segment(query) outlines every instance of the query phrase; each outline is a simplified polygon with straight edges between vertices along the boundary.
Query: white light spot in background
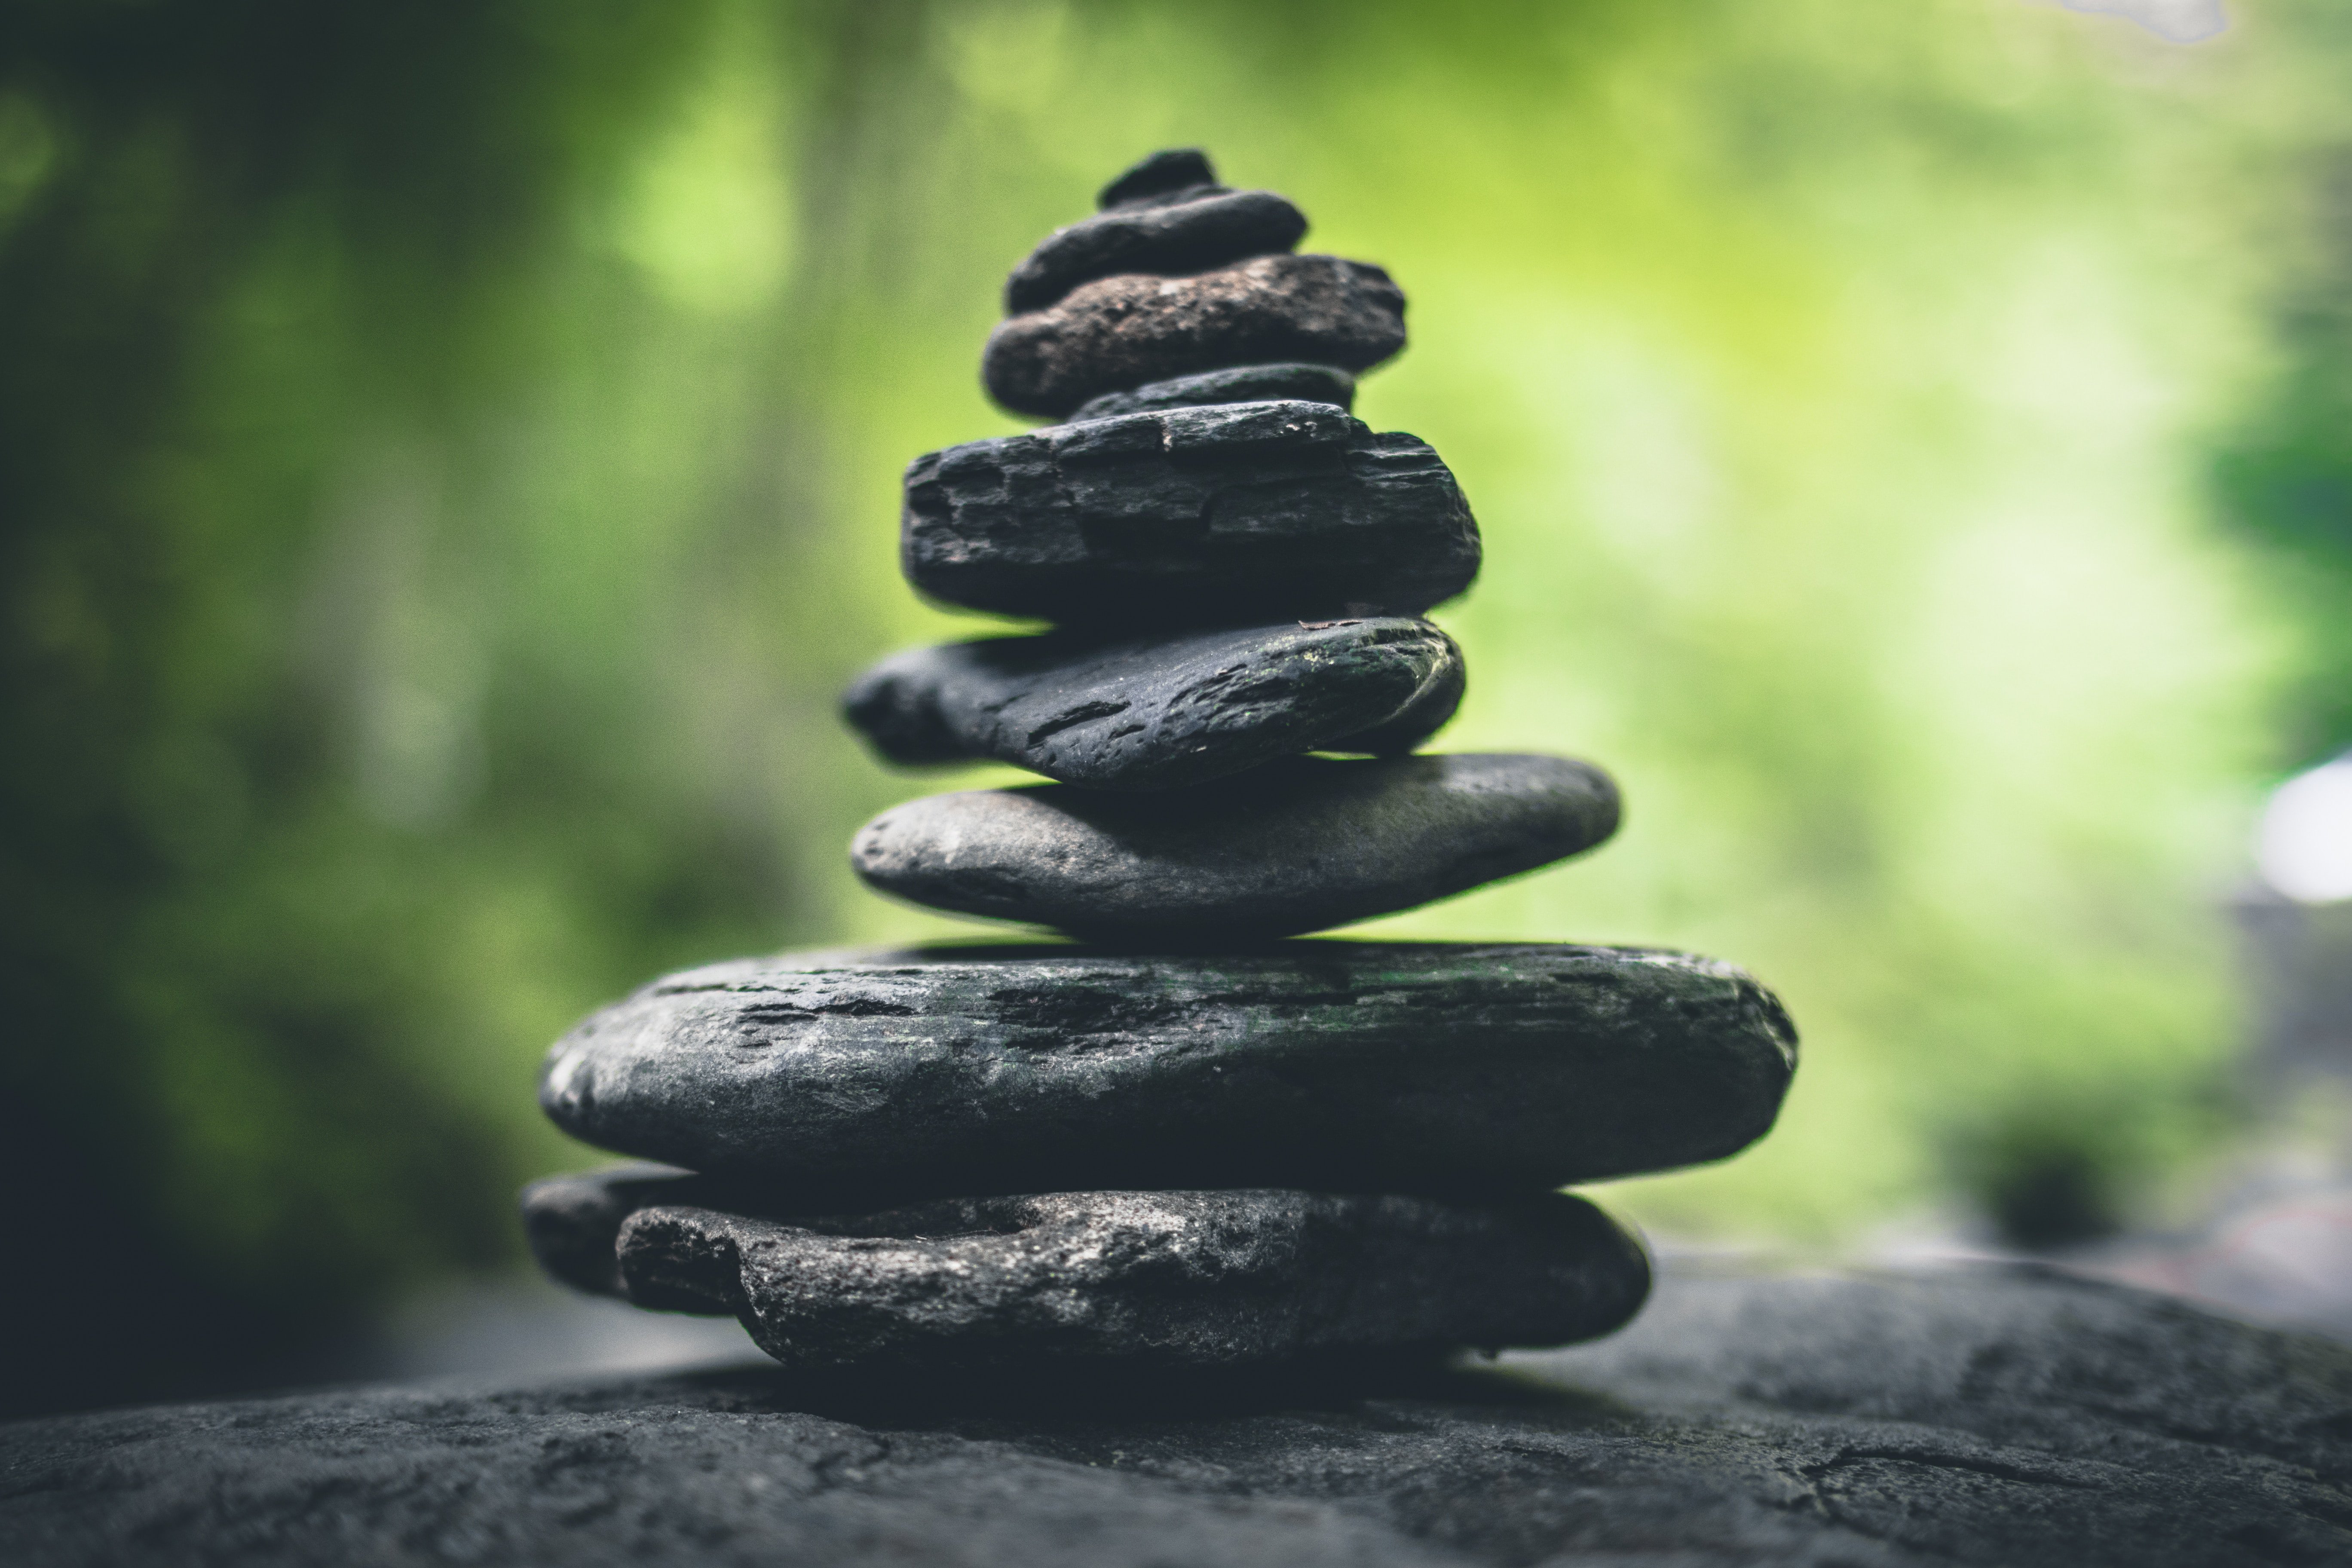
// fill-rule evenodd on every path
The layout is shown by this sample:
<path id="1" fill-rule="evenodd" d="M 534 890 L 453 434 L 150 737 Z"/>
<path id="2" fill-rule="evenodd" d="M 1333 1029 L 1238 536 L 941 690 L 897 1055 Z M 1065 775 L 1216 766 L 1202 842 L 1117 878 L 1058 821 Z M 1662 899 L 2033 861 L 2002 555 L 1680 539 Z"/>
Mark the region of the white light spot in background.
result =
<path id="1" fill-rule="evenodd" d="M 2352 899 L 2352 755 L 2293 778 L 2273 793 L 2261 821 L 2257 854 L 2262 877 L 2273 889 L 2301 902 L 2316 903 Z"/>
<path id="2" fill-rule="evenodd" d="M 2222 0 L 2060 0 L 2065 8 L 2079 12 L 2106 14 L 2125 17 L 2171 42 L 2187 44 L 2212 37 L 2228 29 L 2229 22 Z"/>

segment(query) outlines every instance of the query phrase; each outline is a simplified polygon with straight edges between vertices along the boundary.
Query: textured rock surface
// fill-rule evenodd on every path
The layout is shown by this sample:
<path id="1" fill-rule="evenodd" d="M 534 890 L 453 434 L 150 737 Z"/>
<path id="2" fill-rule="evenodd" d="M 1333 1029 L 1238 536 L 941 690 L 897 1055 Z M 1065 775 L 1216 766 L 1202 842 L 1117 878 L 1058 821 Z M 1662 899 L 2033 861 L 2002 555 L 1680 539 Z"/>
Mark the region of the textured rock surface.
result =
<path id="1" fill-rule="evenodd" d="M 1640 1246 L 1591 1204 L 1559 1194 L 1475 1206 L 1424 1199 L 1257 1189 L 1207 1192 L 1076 1192 L 947 1200 L 856 1217 L 775 1219 L 660 1202 L 638 1208 L 619 1227 L 615 1247 L 628 1298 L 645 1306 L 736 1313 L 760 1347 L 791 1367 L 934 1370 L 1133 1361 L 1215 1366 L 1412 1348 L 1562 1344 L 1605 1334 L 1633 1315 L 1648 1288 L 1648 1266 Z"/>
<path id="2" fill-rule="evenodd" d="M 1299 401 L 1332 405 L 1345 411 L 1353 408 L 1355 377 L 1334 367 L 1295 362 L 1238 366 L 1148 384 L 1129 391 L 1109 393 L 1088 400 L 1070 416 L 1073 423 L 1123 415 L 1198 405 L 1264 401 Z"/>
<path id="3" fill-rule="evenodd" d="M 1270 255 L 1178 279 L 1131 273 L 1105 277 L 1076 287 L 1052 307 L 1007 318 L 992 331 L 983 353 L 982 374 L 989 394 L 1009 410 L 1059 418 L 1097 395 L 1224 366 L 1297 359 L 1362 373 L 1405 347 L 1404 296 L 1381 268 L 1322 255 Z"/>
<path id="4" fill-rule="evenodd" d="M 1377 943 L 1307 940 L 1216 956 L 1146 956 L 993 943 L 733 961 L 671 975 L 589 1018 L 551 1049 L 541 1077 L 541 1103 L 562 1129 L 597 1146 L 764 1184 L 778 1212 L 845 1212 L 927 1196 L 1066 1189 L 1265 1185 L 1372 1193 L 1536 1188 L 1723 1157 L 1769 1129 L 1795 1066 L 1795 1032 L 1770 993 L 1731 965 L 1676 954 L 1548 944 Z"/>
<path id="5" fill-rule="evenodd" d="M 716 1184 L 677 1168 L 648 1163 L 639 1163 L 593 1173 L 549 1178 L 529 1184 L 520 1194 L 520 1206 L 526 1238 L 535 1259 L 549 1276 L 579 1290 L 625 1297 L 625 1289 L 619 1269 L 615 1245 L 622 1226 L 632 1214 L 650 1204 L 704 1205 L 728 1201 Z"/>
<path id="6" fill-rule="evenodd" d="M 1468 586 L 1480 563 L 1476 525 L 1452 474 L 1426 445 L 1405 434 L 1379 434 L 1327 404 L 1263 402 L 1149 412 L 965 444 L 917 458 L 906 472 L 901 547 L 903 571 L 915 587 L 950 603 L 1005 613 L 1125 625 L 1137 616 L 1203 625 L 1262 611 L 1267 619 L 1386 612 L 1413 615 Z"/>
<path id="7" fill-rule="evenodd" d="M 1072 1378 L 978 1396 L 933 1382 L 834 1384 L 772 1368 L 514 1389 L 381 1388 L 66 1417 L 0 1427 L 0 1555 L 22 1568 L 191 1563 L 623 1564 L 934 1563 L 988 1568 L 1400 1568 L 1594 1564 L 1605 1567 L 2227 1568 L 2352 1560 L 2352 1350 L 2210 1319 L 2161 1299 L 2048 1277 L 1960 1270 L 1919 1277 L 1695 1279 L 1667 1268 L 1644 1314 L 1613 1339 L 1566 1351 L 1507 1354 L 1497 1367 L 1347 1387 L 1258 1372 L 1225 1380 L 1193 1373 L 1151 1384 Z"/>
<path id="8" fill-rule="evenodd" d="M 1465 680 L 1460 652 L 1442 630 L 1423 620 L 1391 617 L 1307 624 L 1294 622 L 1101 643 L 1066 636 L 1000 638 L 908 651 L 884 661 L 859 678 L 843 697 L 844 715 L 888 760 L 907 765 L 991 757 L 1063 781 L 1098 788 L 1161 789 L 1222 777 L 1282 756 L 1317 750 L 1387 753 L 1408 751 L 1452 716 Z"/>
<path id="9" fill-rule="evenodd" d="M 1456 753 L 1352 762 L 1293 757 L 1180 794 L 1147 796 L 1049 785 L 930 795 L 880 813 L 852 841 L 852 868 L 875 889 L 934 908 L 1124 942 L 1219 942 L 1316 931 L 1424 904 L 1577 854 L 1608 838 L 1619 819 L 1615 786 L 1594 768 L 1563 758 L 1494 753 Z"/>
<path id="10" fill-rule="evenodd" d="M 1113 208 L 1054 232 L 1013 270 L 1006 282 L 1005 303 L 1008 312 L 1018 313 L 1049 307 L 1080 284 L 1116 274 L 1180 275 L 1202 271 L 1254 257 L 1290 251 L 1307 230 L 1307 217 L 1286 199 L 1268 191 L 1231 191 L 1211 186 L 1174 200 Z"/>

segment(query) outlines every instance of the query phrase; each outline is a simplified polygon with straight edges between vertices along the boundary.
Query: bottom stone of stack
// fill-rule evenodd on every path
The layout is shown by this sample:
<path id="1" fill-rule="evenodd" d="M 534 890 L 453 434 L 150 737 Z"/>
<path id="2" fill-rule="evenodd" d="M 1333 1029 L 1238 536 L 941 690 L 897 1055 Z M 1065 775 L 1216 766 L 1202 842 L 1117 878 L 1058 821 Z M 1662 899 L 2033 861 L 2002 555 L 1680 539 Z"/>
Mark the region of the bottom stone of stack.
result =
<path id="1" fill-rule="evenodd" d="M 1270 1189 L 1053 1193 L 934 1201 L 855 1217 L 771 1217 L 708 1205 L 729 1200 L 703 1177 L 642 1166 L 536 1183 L 522 1196 L 526 1228 L 542 1266 L 562 1281 L 657 1309 L 738 1316 L 760 1348 L 793 1369 L 961 1370 L 1057 1363 L 1236 1365 L 1461 1347 L 1548 1347 L 1598 1337 L 1628 1321 L 1646 1297 L 1651 1274 L 1641 1243 L 1590 1202 L 1556 1193 L 1477 1203 Z"/>

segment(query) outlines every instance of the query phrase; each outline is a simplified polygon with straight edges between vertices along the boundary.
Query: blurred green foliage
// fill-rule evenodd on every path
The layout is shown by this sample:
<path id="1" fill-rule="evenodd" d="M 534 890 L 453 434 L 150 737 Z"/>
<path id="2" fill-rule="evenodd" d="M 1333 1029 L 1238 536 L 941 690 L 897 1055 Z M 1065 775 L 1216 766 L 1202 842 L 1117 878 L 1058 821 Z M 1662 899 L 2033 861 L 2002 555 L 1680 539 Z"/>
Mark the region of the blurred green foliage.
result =
<path id="1" fill-rule="evenodd" d="M 1309 245 L 1387 264 L 1412 298 L 1413 349 L 1368 385 L 1360 414 L 1434 442 L 1479 509 L 1490 568 L 1445 621 L 1470 654 L 1473 692 L 1445 745 L 1570 751 L 1616 771 L 1631 805 L 1622 839 L 1593 859 L 1365 930 L 1687 944 L 1748 963 L 1781 988 L 1807 1032 L 1808 1063 L 1779 1133 L 1738 1163 L 1618 1189 L 1636 1215 L 1681 1232 L 1832 1237 L 1959 1189 L 2006 1213 L 2035 1169 L 2063 1171 L 2082 1215 L 2211 1132 L 2236 1030 L 2218 912 L 2260 783 L 2352 737 L 2352 317 L 2345 314 L 2348 36 L 2324 0 L 2247 4 L 2222 39 L 2184 50 L 2107 18 L 2007 0 L 1484 3 L 958 0 L 478 0 L 324 8 L 279 0 L 22 0 L 0 16 L 0 521 L 5 562 L 1 1143 L 48 1278 L 11 1293 L 19 1336 L 105 1352 L 59 1364 L 77 1398 L 222 1380 L 409 1283 L 510 1258 L 512 1184 L 572 1160 L 531 1106 L 536 1056 L 581 1011 L 667 966 L 741 951 L 958 930 L 857 892 L 841 849 L 866 814 L 929 786 L 880 772 L 833 721 L 833 692 L 881 651 L 973 628 L 914 602 L 894 574 L 896 475 L 917 451 L 1015 427 L 976 391 L 1001 274 L 1118 167 L 1156 145 L 1208 145 L 1231 180 L 1285 190 L 1316 220 Z"/>

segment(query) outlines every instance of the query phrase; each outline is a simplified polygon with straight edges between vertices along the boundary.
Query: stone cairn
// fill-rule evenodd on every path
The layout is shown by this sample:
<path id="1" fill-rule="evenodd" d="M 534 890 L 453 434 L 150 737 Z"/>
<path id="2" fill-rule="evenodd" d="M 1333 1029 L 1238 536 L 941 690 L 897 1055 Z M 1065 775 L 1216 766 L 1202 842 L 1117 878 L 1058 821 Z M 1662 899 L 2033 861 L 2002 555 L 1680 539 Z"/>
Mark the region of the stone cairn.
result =
<path id="1" fill-rule="evenodd" d="M 1559 1186 L 1727 1157 L 1769 1129 L 1795 1066 L 1795 1031 L 1773 995 L 1737 968 L 1685 954 L 1595 946 L 1284 941 L 1451 895 L 1590 849 L 1615 829 L 1615 787 L 1587 764 L 1542 755 L 1410 753 L 1453 714 L 1464 687 L 1459 648 L 1421 614 L 1468 586 L 1481 562 L 1476 524 L 1451 473 L 1426 443 L 1352 419 L 1353 378 L 1404 346 L 1403 297 L 1380 268 L 1295 250 L 1307 219 L 1278 195 L 1222 187 L 1201 152 L 1155 153 L 1104 190 L 1097 215 L 1051 235 L 1012 273 L 983 377 L 1002 405 L 1061 423 L 923 456 L 906 473 L 902 564 L 913 586 L 942 603 L 1052 622 L 1055 630 L 915 651 L 886 660 L 850 688 L 845 714 L 887 760 L 910 765 L 996 758 L 1058 782 L 933 796 L 884 812 L 855 838 L 855 869 L 881 892 L 941 910 L 1046 927 L 1080 939 L 738 960 L 668 976 L 588 1019 L 551 1051 L 540 1099 L 560 1127 L 592 1144 L 662 1163 L 536 1183 L 522 1199 L 531 1247 L 555 1279 L 652 1308 L 735 1315 L 778 1361 L 810 1371 L 1232 1365 L 1575 1342 L 1613 1330 L 1638 1310 L 1650 1281 L 1643 1247 L 1600 1209 Z"/>

